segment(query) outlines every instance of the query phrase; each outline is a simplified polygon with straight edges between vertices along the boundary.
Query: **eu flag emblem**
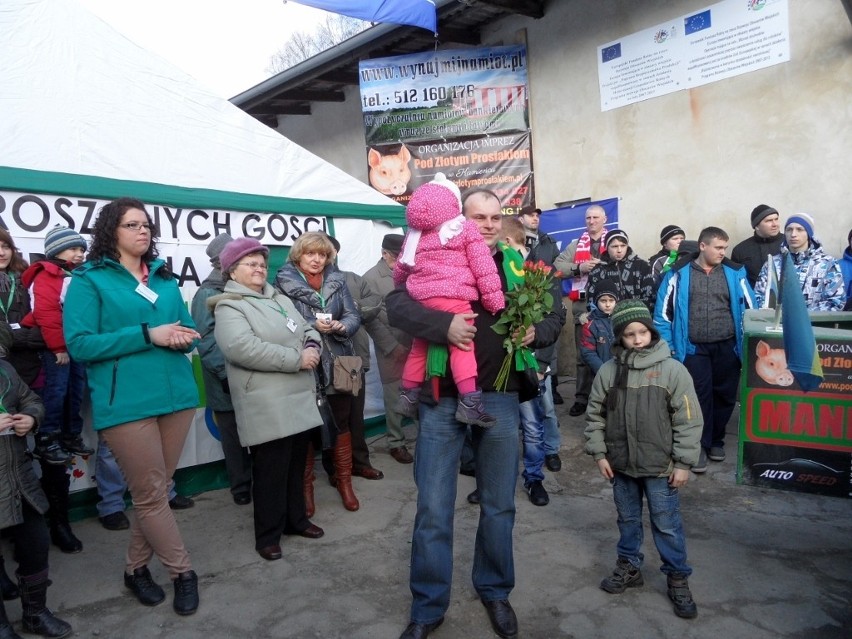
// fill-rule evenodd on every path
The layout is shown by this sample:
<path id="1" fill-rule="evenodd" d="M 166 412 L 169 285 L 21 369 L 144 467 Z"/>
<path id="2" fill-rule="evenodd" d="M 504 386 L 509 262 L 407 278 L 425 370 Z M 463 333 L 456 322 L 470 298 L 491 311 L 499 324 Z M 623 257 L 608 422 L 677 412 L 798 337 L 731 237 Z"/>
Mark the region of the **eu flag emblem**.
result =
<path id="1" fill-rule="evenodd" d="M 617 43 L 603 49 L 601 53 L 602 57 L 602 62 L 606 63 L 607 62 L 615 59 L 621 57 L 621 43 Z"/>
<path id="2" fill-rule="evenodd" d="M 684 25 L 685 35 L 689 35 L 707 28 L 711 27 L 711 10 L 708 9 L 702 12 L 685 18 L 684 21 Z"/>

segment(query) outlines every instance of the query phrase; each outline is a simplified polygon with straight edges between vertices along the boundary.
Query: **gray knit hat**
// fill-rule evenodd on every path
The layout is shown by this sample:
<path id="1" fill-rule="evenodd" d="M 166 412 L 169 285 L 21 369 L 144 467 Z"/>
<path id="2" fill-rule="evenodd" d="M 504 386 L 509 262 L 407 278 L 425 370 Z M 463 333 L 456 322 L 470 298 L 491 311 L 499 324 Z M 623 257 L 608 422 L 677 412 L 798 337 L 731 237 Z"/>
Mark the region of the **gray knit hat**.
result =
<path id="1" fill-rule="evenodd" d="M 228 242 L 232 241 L 233 238 L 227 233 L 222 233 L 211 240 L 206 249 L 206 253 L 212 260 L 218 258 L 222 250 Z"/>
<path id="2" fill-rule="evenodd" d="M 55 257 L 67 249 L 78 247 L 87 250 L 87 243 L 81 235 L 72 229 L 65 226 L 57 225 L 48 232 L 45 238 L 45 256 L 50 259 Z"/>

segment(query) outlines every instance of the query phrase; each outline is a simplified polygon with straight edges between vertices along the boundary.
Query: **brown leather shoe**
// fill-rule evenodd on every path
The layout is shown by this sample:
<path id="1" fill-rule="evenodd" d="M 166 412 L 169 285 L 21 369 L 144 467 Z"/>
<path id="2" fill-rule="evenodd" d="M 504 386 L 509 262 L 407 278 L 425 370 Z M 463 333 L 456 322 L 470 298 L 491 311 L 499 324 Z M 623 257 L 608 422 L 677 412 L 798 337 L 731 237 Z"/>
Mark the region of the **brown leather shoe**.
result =
<path id="1" fill-rule="evenodd" d="M 316 539 L 321 538 L 324 534 L 324 530 L 316 525 L 311 523 L 309 527 L 299 532 L 298 534 L 303 537 L 311 539 Z"/>
<path id="2" fill-rule="evenodd" d="M 260 549 L 257 551 L 260 556 L 266 560 L 271 561 L 278 560 L 282 558 L 282 554 L 281 549 L 279 545 L 272 545 Z"/>
<path id="3" fill-rule="evenodd" d="M 384 477 L 383 472 L 379 470 L 372 467 L 361 467 L 357 468 L 353 467 L 352 474 L 369 480 L 380 480 Z"/>
<path id="4" fill-rule="evenodd" d="M 413 463 L 414 459 L 408 450 L 406 446 L 403 446 L 391 448 L 389 452 L 393 459 L 402 464 L 408 464 Z"/>

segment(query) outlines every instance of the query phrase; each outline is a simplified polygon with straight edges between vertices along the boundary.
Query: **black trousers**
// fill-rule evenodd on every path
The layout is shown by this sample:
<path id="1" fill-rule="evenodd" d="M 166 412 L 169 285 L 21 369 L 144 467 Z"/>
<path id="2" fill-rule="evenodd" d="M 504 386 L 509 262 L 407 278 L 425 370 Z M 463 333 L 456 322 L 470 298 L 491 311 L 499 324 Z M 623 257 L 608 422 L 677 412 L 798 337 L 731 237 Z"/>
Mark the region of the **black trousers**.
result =
<path id="1" fill-rule="evenodd" d="M 247 449 L 240 444 L 236 419 L 234 411 L 214 411 L 215 416 L 220 435 L 231 492 L 233 494 L 249 492 L 251 487 L 251 457 Z"/>
<path id="2" fill-rule="evenodd" d="M 298 532 L 306 529 L 311 524 L 306 516 L 303 488 L 303 480 L 309 436 L 307 431 L 251 447 L 252 463 L 254 519 L 256 550 L 279 544 L 281 535 L 287 532 Z"/>
<path id="3" fill-rule="evenodd" d="M 349 423 L 349 429 L 351 433 L 353 468 L 367 468 L 371 467 L 369 453 L 369 449 L 365 437 L 364 411 L 365 407 L 365 393 L 366 389 L 364 377 L 364 373 L 362 371 L 362 386 L 358 395 L 354 397 L 354 402 L 350 416 Z"/>
<path id="4" fill-rule="evenodd" d="M 4 529 L 4 535 L 10 538 L 14 546 L 14 557 L 18 564 L 18 574 L 24 576 L 34 575 L 44 571 L 48 568 L 49 533 L 44 517 L 29 505 L 24 497 L 22 504 L 23 523 L 18 524 Z"/>
<path id="5" fill-rule="evenodd" d="M 720 342 L 695 344 L 695 354 L 685 356 L 684 364 L 692 378 L 704 421 L 701 444 L 703 448 L 723 447 L 726 431 L 726 426 L 733 413 L 738 396 L 737 392 L 741 367 L 741 363 L 735 351 L 736 343 L 734 337 Z"/>

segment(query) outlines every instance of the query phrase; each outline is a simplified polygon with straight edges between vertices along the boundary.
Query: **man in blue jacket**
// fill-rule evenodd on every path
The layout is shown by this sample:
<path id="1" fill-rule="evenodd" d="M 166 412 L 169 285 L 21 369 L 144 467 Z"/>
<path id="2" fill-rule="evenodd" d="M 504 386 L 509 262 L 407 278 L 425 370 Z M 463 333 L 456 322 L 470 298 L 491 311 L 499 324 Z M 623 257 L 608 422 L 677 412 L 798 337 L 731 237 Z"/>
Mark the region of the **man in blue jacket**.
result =
<path id="1" fill-rule="evenodd" d="M 722 462 L 725 458 L 724 441 L 726 425 L 732 414 L 736 402 L 742 354 L 743 316 L 746 309 L 755 307 L 754 294 L 748 282 L 745 268 L 726 258 L 729 236 L 718 227 L 707 227 L 701 231 L 698 241 L 699 251 L 678 262 L 664 277 L 658 291 L 654 322 L 662 337 L 671 347 L 674 357 L 685 365 L 692 377 L 703 415 L 702 449 L 699 463 L 691 469 L 698 474 L 706 471 L 708 459 Z"/>

